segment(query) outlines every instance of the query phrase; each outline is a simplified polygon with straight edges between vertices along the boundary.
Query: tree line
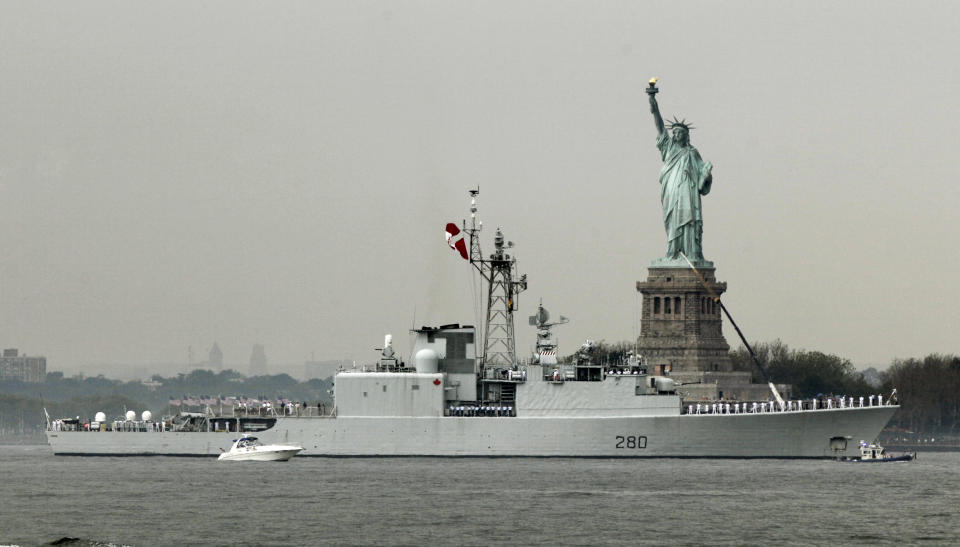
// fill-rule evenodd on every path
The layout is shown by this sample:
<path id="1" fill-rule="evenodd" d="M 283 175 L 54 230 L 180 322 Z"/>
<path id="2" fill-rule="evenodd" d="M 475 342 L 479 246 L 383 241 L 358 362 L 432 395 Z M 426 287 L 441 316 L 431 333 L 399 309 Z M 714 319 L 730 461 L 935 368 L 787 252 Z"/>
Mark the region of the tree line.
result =
<path id="1" fill-rule="evenodd" d="M 941 435 L 960 435 L 960 357 L 954 355 L 932 354 L 920 359 L 913 358 L 895 361 L 882 375 L 884 390 L 896 389 L 902 407 L 892 420 L 894 426 L 911 433 L 935 433 Z"/>
<path id="2" fill-rule="evenodd" d="M 779 340 L 772 342 L 750 344 L 758 359 L 765 367 L 772 382 L 792 385 L 793 396 L 800 398 L 811 398 L 819 396 L 868 396 L 879 392 L 880 386 L 868 382 L 862 373 L 857 371 L 850 360 L 839 356 L 816 351 L 792 349 Z M 757 383 L 764 382 L 762 375 L 745 347 L 742 346 L 730 352 L 734 370 L 751 372 L 753 381 Z"/>

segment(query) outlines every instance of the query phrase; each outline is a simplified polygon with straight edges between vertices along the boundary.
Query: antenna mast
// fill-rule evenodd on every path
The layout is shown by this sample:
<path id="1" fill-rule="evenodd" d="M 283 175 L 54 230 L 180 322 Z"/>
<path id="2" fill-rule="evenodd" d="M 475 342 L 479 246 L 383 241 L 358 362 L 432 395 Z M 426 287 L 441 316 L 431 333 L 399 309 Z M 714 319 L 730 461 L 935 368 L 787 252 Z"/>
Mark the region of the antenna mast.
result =
<path id="1" fill-rule="evenodd" d="M 470 239 L 470 261 L 487 283 L 488 289 L 483 345 L 483 352 L 480 363 L 482 377 L 484 368 L 489 367 L 505 369 L 513 368 L 517 364 L 514 327 L 513 312 L 517 307 L 517 296 L 527 288 L 526 274 L 516 278 L 516 259 L 506 252 L 514 243 L 505 240 L 501 228 L 497 229 L 494 240 L 495 251 L 486 259 L 480 248 L 479 233 L 482 228 L 482 222 L 476 219 L 477 211 L 476 198 L 479 193 L 478 189 L 470 190 L 471 200 L 471 215 L 470 224 L 464 228 Z"/>

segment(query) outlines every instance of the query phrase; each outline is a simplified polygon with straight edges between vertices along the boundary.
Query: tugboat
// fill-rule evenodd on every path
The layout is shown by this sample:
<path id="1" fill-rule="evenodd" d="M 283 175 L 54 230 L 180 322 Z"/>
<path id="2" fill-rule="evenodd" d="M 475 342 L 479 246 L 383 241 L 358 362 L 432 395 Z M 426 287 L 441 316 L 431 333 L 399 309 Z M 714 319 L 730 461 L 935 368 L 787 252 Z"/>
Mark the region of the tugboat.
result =
<path id="1" fill-rule="evenodd" d="M 916 458 L 916 453 L 908 453 L 898 456 L 887 455 L 883 447 L 874 443 L 870 443 L 860 440 L 860 447 L 861 454 L 859 458 L 854 458 L 845 461 L 860 463 L 890 462 L 905 461 L 910 461 Z"/>

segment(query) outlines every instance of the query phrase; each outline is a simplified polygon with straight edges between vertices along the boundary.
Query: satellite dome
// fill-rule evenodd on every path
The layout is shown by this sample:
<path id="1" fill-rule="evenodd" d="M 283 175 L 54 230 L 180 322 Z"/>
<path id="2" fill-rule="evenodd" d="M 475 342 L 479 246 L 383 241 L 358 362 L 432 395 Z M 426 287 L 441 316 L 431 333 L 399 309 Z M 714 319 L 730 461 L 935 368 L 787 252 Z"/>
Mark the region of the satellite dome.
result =
<path id="1" fill-rule="evenodd" d="M 106 421 L 106 417 L 104 412 L 97 412 L 95 415 L 95 419 L 94 421 L 98 422 L 102 422 Z"/>
<path id="2" fill-rule="evenodd" d="M 427 348 L 423 348 L 417 352 L 414 358 L 416 371 L 419 373 L 436 373 L 438 370 L 438 362 L 439 358 L 437 353 L 433 349 Z"/>
<path id="3" fill-rule="evenodd" d="M 125 413 L 125 417 L 127 421 L 134 421 L 136 417 L 136 415 L 135 411 L 131 410 L 130 410 Z"/>
<path id="4" fill-rule="evenodd" d="M 141 415 L 142 421 L 149 421 L 152 419 L 152 415 L 151 411 L 148 410 L 144 410 Z"/>

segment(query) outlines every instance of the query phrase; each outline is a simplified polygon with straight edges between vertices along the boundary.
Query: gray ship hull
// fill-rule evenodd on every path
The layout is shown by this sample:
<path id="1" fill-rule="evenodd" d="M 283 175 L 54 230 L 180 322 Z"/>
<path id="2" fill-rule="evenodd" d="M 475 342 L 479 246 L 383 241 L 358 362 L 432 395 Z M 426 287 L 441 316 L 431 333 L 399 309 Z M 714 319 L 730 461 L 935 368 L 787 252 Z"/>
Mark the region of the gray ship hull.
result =
<path id="1" fill-rule="evenodd" d="M 889 406 L 750 414 L 713 414 L 635 417 L 447 417 L 349 417 L 325 418 L 303 417 L 279 418 L 273 428 L 256 434 L 267 443 L 297 443 L 305 448 L 304 456 L 570 457 L 682 457 L 705 458 L 825 458 L 858 456 L 858 441 L 873 441 L 899 407 Z M 56 455 L 137 455 L 214 456 L 229 448 L 237 433 L 219 432 L 82 432 L 47 431 L 48 441 Z"/>

